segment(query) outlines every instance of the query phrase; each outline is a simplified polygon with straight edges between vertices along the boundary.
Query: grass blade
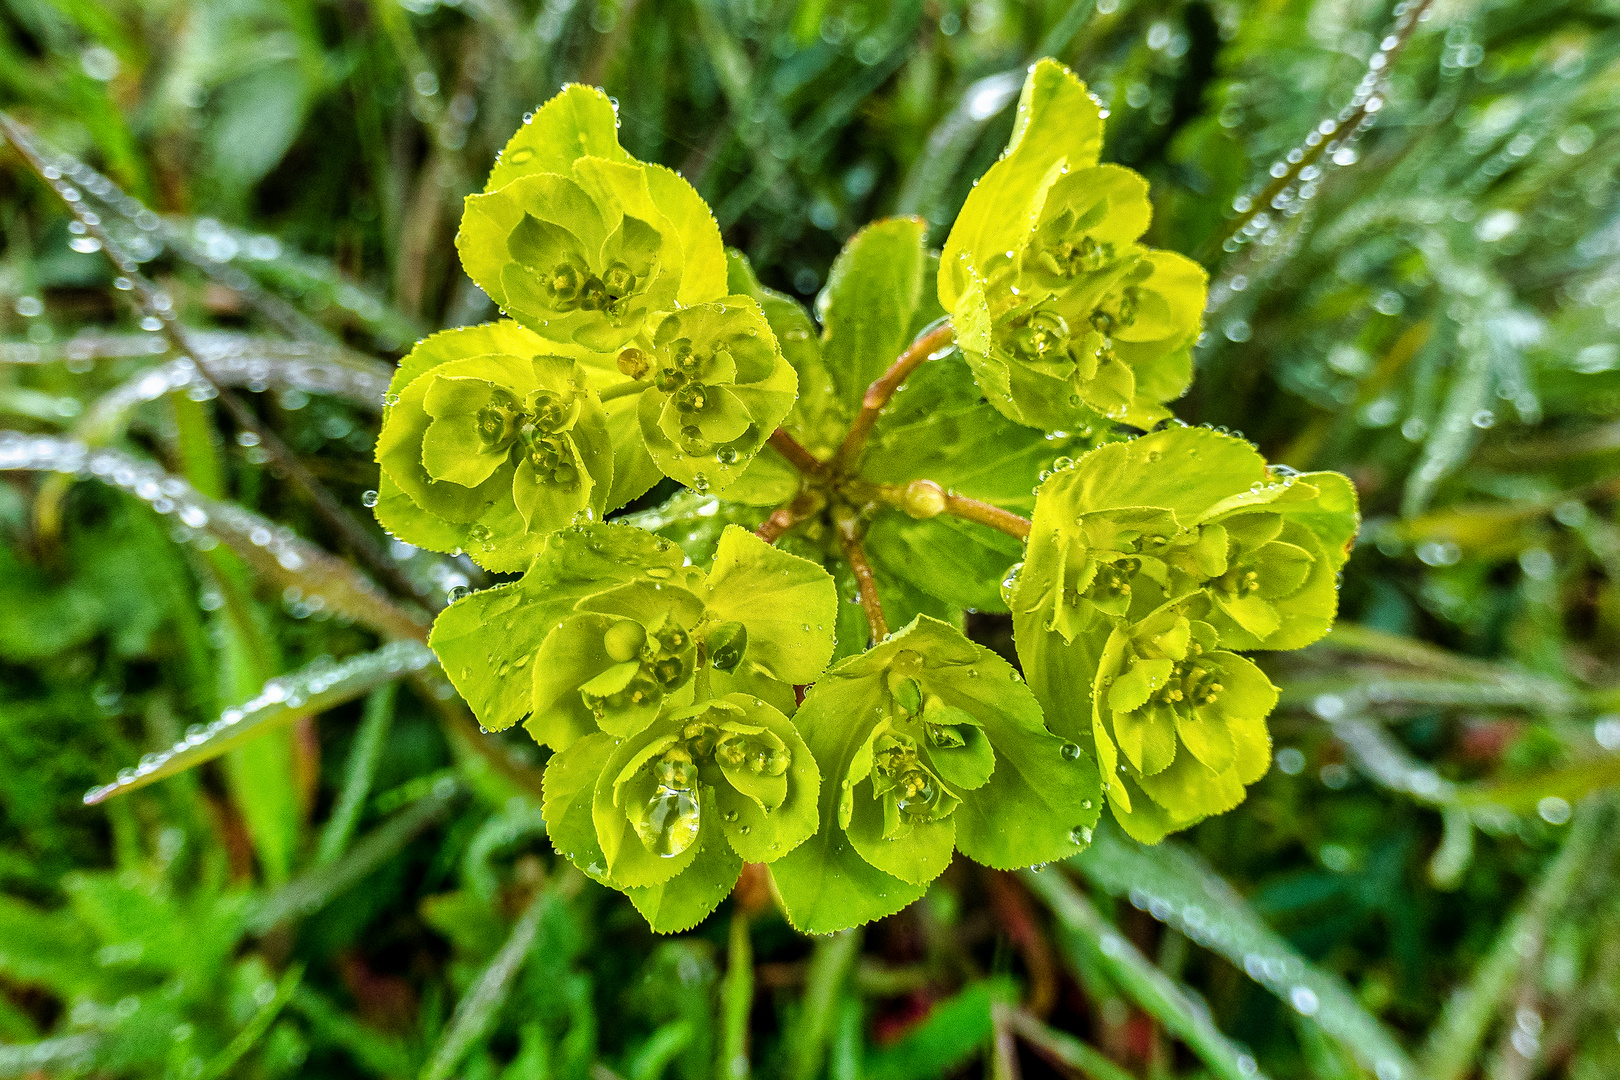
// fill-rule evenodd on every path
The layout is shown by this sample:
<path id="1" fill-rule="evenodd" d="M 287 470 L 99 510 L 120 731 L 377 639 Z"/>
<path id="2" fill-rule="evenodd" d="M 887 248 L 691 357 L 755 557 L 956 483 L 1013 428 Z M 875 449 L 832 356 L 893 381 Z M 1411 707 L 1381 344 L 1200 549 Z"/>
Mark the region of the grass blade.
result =
<path id="1" fill-rule="evenodd" d="M 152 464 L 111 449 L 91 449 L 81 441 L 0 431 L 0 471 L 45 471 L 96 478 L 140 498 L 161 514 L 174 517 L 189 537 L 206 546 L 218 540 L 238 552 L 254 571 L 280 587 L 298 587 L 305 602 L 365 625 L 385 637 L 426 641 L 428 626 L 422 619 L 398 607 L 371 581 L 347 563 L 299 537 L 290 530 L 241 507 L 202 496 L 188 482 Z"/>
<path id="2" fill-rule="evenodd" d="M 850 929 L 815 940 L 802 1008 L 789 1038 L 792 1076 L 809 1079 L 819 1075 L 837 1003 L 859 951 L 861 932 Z"/>
<path id="3" fill-rule="evenodd" d="M 1598 846 L 1598 841 L 1613 824 L 1614 813 L 1607 803 L 1581 807 L 1557 856 L 1500 931 L 1486 956 L 1479 962 L 1468 982 L 1451 993 L 1422 1053 L 1424 1080 L 1461 1080 L 1471 1072 L 1479 1048 L 1492 1021 L 1514 987 L 1527 955 L 1539 955 L 1539 944 L 1555 914 L 1565 905 Z"/>
<path id="4" fill-rule="evenodd" d="M 537 891 L 515 924 L 505 943 L 457 1005 L 445 1033 L 421 1074 L 422 1080 L 449 1080 L 466 1054 L 488 1030 L 496 1012 L 506 1000 L 513 980 L 527 958 L 537 939 L 540 920 L 550 896 L 544 889 Z"/>
<path id="5" fill-rule="evenodd" d="M 1157 968 L 1108 923 L 1069 878 L 1060 872 L 1049 870 L 1045 872 L 1022 871 L 1022 875 L 1033 891 L 1044 899 L 1062 927 L 1065 944 L 1072 958 L 1080 951 L 1087 953 L 1112 977 L 1125 994 L 1182 1040 L 1220 1080 L 1259 1080 L 1263 1076 L 1253 1058 L 1216 1029 L 1206 1007 L 1192 999 L 1188 991 Z"/>
<path id="6" fill-rule="evenodd" d="M 1008 1025 L 1040 1054 L 1061 1067 L 1072 1070 L 1088 1080 L 1135 1080 L 1129 1073 L 1097 1050 L 1066 1033 L 1050 1027 L 1023 1010 L 1007 1010 Z"/>
<path id="7" fill-rule="evenodd" d="M 1340 979 L 1311 965 L 1261 919 L 1233 889 L 1192 851 L 1172 841 L 1149 848 L 1129 841 L 1110 825 L 1098 827 L 1091 848 L 1073 861 L 1090 882 L 1117 896 L 1128 896 L 1132 904 L 1227 959 L 1330 1035 L 1382 1080 L 1412 1080 L 1418 1075 L 1404 1049 L 1379 1021 L 1363 1009 Z"/>
<path id="8" fill-rule="evenodd" d="M 255 698 L 224 712 L 213 724 L 193 731 L 167 751 L 146 756 L 136 767 L 122 770 L 114 781 L 85 793 L 84 802 L 91 806 L 201 765 L 305 715 L 311 715 L 349 701 L 436 663 L 436 659 L 425 645 L 402 640 L 335 664 L 325 658 L 289 675 L 269 681 Z"/>
<path id="9" fill-rule="evenodd" d="M 260 936 L 284 922 L 312 914 L 393 858 L 414 838 L 439 821 L 460 797 L 464 789 L 447 776 L 435 784 L 433 791 L 397 814 L 357 843 L 347 856 L 335 863 L 314 869 L 295 879 L 258 904 L 249 914 L 246 923 L 249 932 Z"/>
<path id="10" fill-rule="evenodd" d="M 721 1042 L 719 1072 L 722 1078 L 742 1080 L 750 1074 L 748 1036 L 749 1020 L 753 1002 L 754 986 L 753 956 L 748 914 L 739 907 L 733 912 L 728 942 L 727 969 L 721 989 Z"/>
<path id="11" fill-rule="evenodd" d="M 246 1025 L 202 1070 L 199 1080 L 215 1080 L 229 1073 L 237 1064 L 267 1032 L 300 984 L 303 973 L 303 964 L 298 964 L 288 969 L 277 984 L 274 996 L 259 1009 Z"/>
<path id="12" fill-rule="evenodd" d="M 320 837 L 315 858 L 316 865 L 327 865 L 336 861 L 348 847 L 371 787 L 392 720 L 396 685 L 390 681 L 370 691 L 361 724 L 346 766 L 344 783 L 330 817 Z"/>

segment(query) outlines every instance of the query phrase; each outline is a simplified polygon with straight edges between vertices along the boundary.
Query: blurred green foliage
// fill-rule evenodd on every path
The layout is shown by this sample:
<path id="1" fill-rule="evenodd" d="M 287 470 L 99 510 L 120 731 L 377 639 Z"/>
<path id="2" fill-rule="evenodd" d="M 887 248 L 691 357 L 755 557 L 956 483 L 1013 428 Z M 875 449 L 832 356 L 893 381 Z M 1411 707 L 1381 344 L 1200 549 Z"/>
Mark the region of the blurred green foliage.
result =
<path id="1" fill-rule="evenodd" d="M 1385 66 L 1368 68 L 1397 12 L 1367 0 L 1029 0 L 768 3 L 763 0 L 2 0 L 0 107 L 151 210 L 84 184 L 231 384 L 340 500 L 358 508 L 376 482 L 370 449 L 389 362 L 421 333 L 493 314 L 453 255 L 459 207 L 524 114 L 570 79 L 603 84 L 619 101 L 625 148 L 688 175 L 767 285 L 810 299 L 846 237 L 878 215 L 920 214 L 937 244 L 970 186 L 1005 144 L 1016 89 L 1034 56 L 1059 56 L 1109 105 L 1107 154 L 1152 181 L 1153 245 L 1201 258 L 1214 277 L 1194 393 L 1173 406 L 1182 419 L 1241 430 L 1274 461 L 1352 475 L 1369 520 L 1344 578 L 1340 631 L 1268 670 L 1283 689 L 1273 770 L 1241 808 L 1155 850 L 1104 833 L 1075 867 L 1016 878 L 957 863 L 919 904 L 852 937 L 797 938 L 753 880 L 694 933 L 658 940 L 623 900 L 575 876 L 544 840 L 532 746 L 478 732 L 430 671 L 303 719 L 296 712 L 212 765 L 85 808 L 79 795 L 262 693 L 267 679 L 379 644 L 362 610 L 331 611 L 277 559 L 186 526 L 161 488 L 69 482 L 9 435 L 0 452 L 0 1075 L 578 1077 L 1039 1075 L 1592 1078 L 1620 1073 L 1620 908 L 1611 787 L 1620 772 L 1620 9 L 1610 0 L 1443 0 Z M 131 313 L 98 244 L 7 148 L 0 183 L 0 428 L 118 449 L 348 558 L 354 551 L 194 376 L 148 382 L 176 359 Z M 424 611 L 481 576 L 469 563 L 395 551 Z M 1306 139 L 1356 101 L 1358 86 L 1381 105 L 1359 139 Z M 975 637 L 1005 649 L 1006 620 L 972 617 Z M 636 507 L 653 529 L 666 486 Z"/>

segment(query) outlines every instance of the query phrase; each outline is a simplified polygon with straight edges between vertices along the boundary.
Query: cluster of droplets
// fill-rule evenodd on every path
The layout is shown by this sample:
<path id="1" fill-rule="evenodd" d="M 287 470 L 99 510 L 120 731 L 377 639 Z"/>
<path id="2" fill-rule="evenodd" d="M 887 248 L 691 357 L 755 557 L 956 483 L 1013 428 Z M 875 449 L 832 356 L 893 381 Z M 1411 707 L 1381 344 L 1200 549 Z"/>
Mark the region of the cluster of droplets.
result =
<path id="1" fill-rule="evenodd" d="M 1272 250 L 1285 238 L 1287 223 L 1302 213 L 1317 193 L 1326 169 L 1352 165 L 1359 159 L 1355 145 L 1375 121 L 1384 104 L 1384 86 L 1392 61 L 1418 23 L 1429 18 L 1431 0 L 1402 0 L 1394 8 L 1395 24 L 1369 59 L 1367 68 L 1348 102 L 1335 117 L 1322 120 L 1299 145 L 1269 167 L 1270 185 L 1234 198 L 1232 209 L 1242 222 L 1221 245 L 1230 254 L 1253 242 Z M 1210 285 L 1208 311 L 1215 314 L 1248 285 L 1248 274 L 1230 272 Z M 1247 340 L 1245 332 L 1232 340 Z"/>
<path id="2" fill-rule="evenodd" d="M 199 267 L 213 279 L 262 307 L 276 322 L 297 324 L 300 330 L 313 329 L 307 319 L 276 298 L 266 297 L 242 264 L 281 261 L 283 271 L 292 271 L 306 293 L 312 286 L 324 294 L 324 298 L 382 331 L 391 315 L 384 301 L 346 279 L 334 269 L 305 258 L 288 258 L 281 243 L 272 235 L 243 233 L 208 217 L 186 222 L 164 219 L 118 187 L 111 179 L 71 155 L 49 149 L 28 134 L 14 129 L 11 136 L 21 150 L 38 164 L 40 173 L 73 211 L 76 219 L 69 224 L 71 248 L 84 254 L 104 249 L 98 230 L 111 242 L 105 248 L 122 275 L 114 279 L 116 289 L 131 290 L 140 265 L 158 257 L 165 249 Z M 162 310 L 149 313 L 142 321 L 143 330 L 159 331 Z"/>
<path id="3" fill-rule="evenodd" d="M 683 742 L 667 750 L 650 765 L 657 784 L 651 796 L 642 828 L 638 830 L 644 845 L 653 854 L 667 858 L 683 854 L 696 840 L 701 828 L 701 804 L 697 789 L 699 772 L 691 747 Z M 705 732 L 699 732 L 690 742 L 702 742 Z"/>
<path id="4" fill-rule="evenodd" d="M 322 596 L 325 612 L 342 618 L 376 624 L 375 613 L 387 600 L 375 585 L 300 538 L 291 530 L 238 506 L 206 499 L 181 478 L 166 472 L 160 467 L 111 449 L 93 449 L 78 440 L 0 431 L 0 471 L 45 471 L 96 479 L 138 497 L 158 513 L 175 521 L 172 538 L 208 551 L 222 541 L 254 562 L 266 554 L 284 576 L 293 575 L 306 597 Z"/>
<path id="5" fill-rule="evenodd" d="M 383 684 L 421 671 L 438 662 L 429 647 L 414 641 L 395 641 L 373 652 L 358 655 L 336 663 L 325 657 L 295 673 L 269 681 L 253 699 L 225 711 L 209 725 L 193 725 L 169 750 L 144 755 L 136 766 L 121 770 L 113 782 L 90 790 L 84 797 L 85 804 L 95 804 L 122 792 L 219 755 L 245 733 L 280 716 L 305 710 L 319 711 L 358 697 Z"/>
<path id="6" fill-rule="evenodd" d="M 682 854 L 696 841 L 701 827 L 701 802 L 699 791 L 701 767 L 712 764 L 735 773 L 744 772 L 763 777 L 782 777 L 791 763 L 791 753 L 777 739 L 725 731 L 701 717 L 684 724 L 676 741 L 648 765 L 653 783 L 643 814 L 634 820 L 637 832 L 648 851 L 665 859 Z M 734 810 L 725 813 L 726 822 L 734 822 L 738 816 Z"/>
<path id="7" fill-rule="evenodd" d="M 118 426 L 131 408 L 182 391 L 193 401 L 208 401 L 217 396 L 219 386 L 246 388 L 258 392 L 274 388 L 286 394 L 320 394 L 340 397 L 352 404 L 376 410 L 389 377 L 382 365 L 353 365 L 306 358 L 312 347 L 295 344 L 265 343 L 271 355 L 260 355 L 252 347 L 215 350 L 211 335 L 193 335 L 193 347 L 207 372 L 206 379 L 190 357 L 176 359 L 135 376 L 95 401 L 88 430 L 99 430 L 103 425 Z"/>

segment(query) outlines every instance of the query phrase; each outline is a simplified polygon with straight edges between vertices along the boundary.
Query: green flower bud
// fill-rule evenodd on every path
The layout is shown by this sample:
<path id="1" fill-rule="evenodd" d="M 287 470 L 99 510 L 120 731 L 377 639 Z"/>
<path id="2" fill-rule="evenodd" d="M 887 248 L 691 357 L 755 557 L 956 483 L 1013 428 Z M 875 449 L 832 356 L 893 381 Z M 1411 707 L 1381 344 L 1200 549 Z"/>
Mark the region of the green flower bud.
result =
<path id="1" fill-rule="evenodd" d="M 1244 798 L 1245 786 L 1259 780 L 1270 764 L 1270 743 L 1264 720 L 1276 703 L 1276 690 L 1253 663 L 1220 647 L 1214 626 L 1186 618 L 1184 605 L 1171 603 L 1133 626 L 1114 628 L 1104 648 L 1094 689 L 1093 735 L 1111 804 L 1127 830 L 1153 839 L 1234 807 Z"/>
<path id="2" fill-rule="evenodd" d="M 684 873 L 706 873 L 699 850 L 706 842 L 730 849 L 739 861 L 770 862 L 787 853 L 814 833 L 820 774 L 815 761 L 790 719 L 760 699 L 742 693 L 730 695 L 667 713 L 621 743 L 608 758 L 594 786 L 592 814 L 608 882 L 622 888 L 645 888 L 664 883 Z M 731 882 L 741 866 L 727 859 Z"/>
<path id="3" fill-rule="evenodd" d="M 913 480 L 906 486 L 904 494 L 904 509 L 912 518 L 925 519 L 936 517 L 946 509 L 947 499 L 945 490 L 936 482 L 928 479 Z"/>
<path id="4" fill-rule="evenodd" d="M 651 340 L 652 387 L 640 396 L 639 415 L 642 434 L 652 458 L 666 474 L 704 492 L 721 490 L 738 476 L 784 418 L 793 401 L 797 382 L 792 368 L 781 355 L 777 343 L 755 300 L 734 296 L 722 302 L 683 309 L 664 318 Z"/>
<path id="5" fill-rule="evenodd" d="M 729 672 L 735 671 L 745 655 L 748 637 L 746 626 L 739 622 L 727 622 L 709 632 L 705 645 L 710 664 L 718 671 Z"/>
<path id="6" fill-rule="evenodd" d="M 637 347 L 629 347 L 622 350 L 617 357 L 616 364 L 619 371 L 630 378 L 636 380 L 644 379 L 651 370 L 650 362 L 645 352 Z"/>
<path id="7" fill-rule="evenodd" d="M 544 346 L 517 328 L 504 324 L 443 333 L 426 340 L 402 363 L 397 400 L 387 408 L 377 448 L 388 498 L 377 510 L 385 525 L 404 540 L 440 551 L 459 547 L 491 569 L 518 569 L 537 551 L 546 534 L 569 523 L 579 513 L 604 513 L 613 475 L 613 451 L 605 414 L 575 360 L 550 355 L 522 355 L 499 351 L 499 346 Z"/>

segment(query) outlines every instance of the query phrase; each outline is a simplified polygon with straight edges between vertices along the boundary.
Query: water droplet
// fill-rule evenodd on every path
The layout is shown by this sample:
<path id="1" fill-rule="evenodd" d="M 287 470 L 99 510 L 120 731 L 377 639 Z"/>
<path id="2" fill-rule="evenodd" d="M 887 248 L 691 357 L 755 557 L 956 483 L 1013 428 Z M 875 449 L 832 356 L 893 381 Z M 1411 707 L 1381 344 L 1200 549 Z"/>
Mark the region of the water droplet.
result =
<path id="1" fill-rule="evenodd" d="M 666 858 L 677 856 L 687 850 L 697 838 L 700 824 L 700 807 L 689 790 L 661 788 L 650 800 L 643 841 L 653 853 Z"/>
<path id="2" fill-rule="evenodd" d="M 367 490 L 362 494 L 361 499 L 362 505 L 368 508 L 375 507 L 379 500 L 379 493 L 374 490 Z"/>
<path id="3" fill-rule="evenodd" d="M 1081 756 L 1082 750 L 1080 746 L 1073 742 L 1065 742 L 1060 749 L 1060 753 L 1065 760 L 1072 761 L 1078 760 Z"/>
<path id="4" fill-rule="evenodd" d="M 1071 830 L 1070 837 L 1072 842 L 1077 845 L 1086 845 L 1090 843 L 1092 838 L 1092 829 L 1088 826 L 1077 826 Z"/>

